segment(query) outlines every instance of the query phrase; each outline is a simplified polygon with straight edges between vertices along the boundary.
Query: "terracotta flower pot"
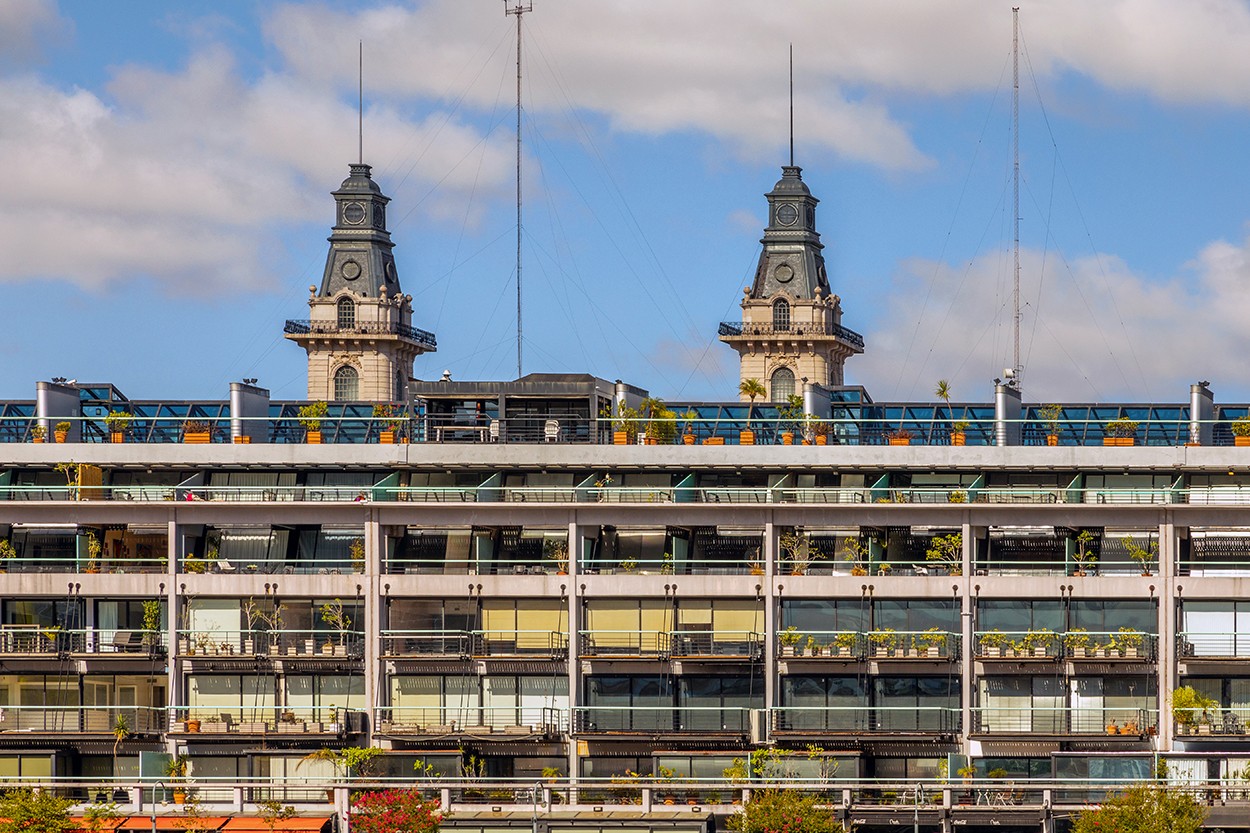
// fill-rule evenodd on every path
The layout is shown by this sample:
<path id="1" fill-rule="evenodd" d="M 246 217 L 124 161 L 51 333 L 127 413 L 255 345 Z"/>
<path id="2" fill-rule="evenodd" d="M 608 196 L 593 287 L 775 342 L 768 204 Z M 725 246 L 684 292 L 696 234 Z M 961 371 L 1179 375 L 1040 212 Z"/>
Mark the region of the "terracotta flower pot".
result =
<path id="1" fill-rule="evenodd" d="M 395 444 L 395 434 L 394 430 L 382 430 L 379 434 L 379 444 Z"/>
<path id="2" fill-rule="evenodd" d="M 315 431 L 310 430 L 306 432 L 306 444 L 322 444 L 322 432 L 318 430 Z"/>

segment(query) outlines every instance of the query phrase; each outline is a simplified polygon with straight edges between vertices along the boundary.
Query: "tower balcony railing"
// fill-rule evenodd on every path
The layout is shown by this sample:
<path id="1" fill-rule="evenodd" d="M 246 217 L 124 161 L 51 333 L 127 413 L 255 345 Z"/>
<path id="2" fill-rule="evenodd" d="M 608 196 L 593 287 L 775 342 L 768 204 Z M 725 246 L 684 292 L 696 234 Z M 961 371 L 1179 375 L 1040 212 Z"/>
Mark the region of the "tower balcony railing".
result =
<path id="1" fill-rule="evenodd" d="M 750 732 L 750 707 L 694 706 L 675 707 L 663 706 L 584 706 L 573 709 L 573 732 L 579 735 L 652 733 L 656 732 L 745 735 Z"/>
<path id="2" fill-rule="evenodd" d="M 784 323 L 762 322 L 721 322 L 718 331 L 719 336 L 727 338 L 823 335 L 835 336 L 861 349 L 864 347 L 863 335 L 841 325 L 831 322 L 794 322 Z"/>
<path id="3" fill-rule="evenodd" d="M 500 740 L 514 740 L 538 736 L 545 737 L 568 731 L 569 711 L 549 706 L 525 706 L 479 707 L 444 705 L 440 706 L 391 706 L 379 707 L 374 710 L 375 722 L 380 733 L 391 735 L 425 734 L 430 735 L 467 735 L 480 738 L 485 735 L 500 734 Z"/>
<path id="4" fill-rule="evenodd" d="M 833 706 L 780 706 L 772 709 L 773 731 L 780 734 L 803 735 L 844 735 L 899 734 L 951 735 L 960 731 L 961 713 L 958 707 L 913 705 L 905 706 L 872 706 L 865 703 L 851 705 Z"/>
<path id="5" fill-rule="evenodd" d="M 972 708 L 973 735 L 984 736 L 1048 735 L 1053 736 L 1073 735 L 1119 737 L 1139 740 L 1156 733 L 1158 725 L 1158 712 L 1153 709 L 1125 707 L 1069 706 L 981 706 Z"/>
<path id="6" fill-rule="evenodd" d="M 394 335 L 417 343 L 431 350 L 436 348 L 436 338 L 434 334 L 409 325 L 391 321 L 358 321 L 351 325 L 342 325 L 336 320 L 320 321 L 304 320 L 286 320 L 283 333 L 295 335 Z"/>

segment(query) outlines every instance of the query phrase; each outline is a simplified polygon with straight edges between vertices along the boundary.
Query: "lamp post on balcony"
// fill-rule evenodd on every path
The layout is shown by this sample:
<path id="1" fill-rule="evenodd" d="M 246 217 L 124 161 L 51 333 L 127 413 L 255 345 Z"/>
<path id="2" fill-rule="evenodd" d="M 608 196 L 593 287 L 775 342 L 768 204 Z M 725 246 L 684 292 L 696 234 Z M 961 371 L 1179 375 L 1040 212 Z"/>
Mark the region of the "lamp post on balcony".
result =
<path id="1" fill-rule="evenodd" d="M 156 833 L 157 829 L 157 805 L 158 795 L 161 796 L 162 804 L 165 787 L 164 783 L 158 781 L 153 786 L 153 790 L 151 798 L 151 833 Z"/>

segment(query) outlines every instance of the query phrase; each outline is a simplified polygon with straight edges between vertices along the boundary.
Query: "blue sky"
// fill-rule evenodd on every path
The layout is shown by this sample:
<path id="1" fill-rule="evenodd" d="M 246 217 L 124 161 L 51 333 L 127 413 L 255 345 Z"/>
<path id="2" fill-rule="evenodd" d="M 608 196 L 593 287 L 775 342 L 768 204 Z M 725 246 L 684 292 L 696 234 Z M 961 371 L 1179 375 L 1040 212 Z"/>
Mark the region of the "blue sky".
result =
<path id="1" fill-rule="evenodd" d="M 417 377 L 511 378 L 515 375 L 514 22 L 494 0 L 338 4 L 249 2 L 192 3 L 5 0 L 0 5 L 0 250 L 6 326 L 0 330 L 0 397 L 29 399 L 39 378 L 112 381 L 133 398 L 225 397 L 229 381 L 255 375 L 278 399 L 304 397 L 304 353 L 280 337 L 283 319 L 306 317 L 307 286 L 320 282 L 335 188 L 356 156 L 356 47 L 365 47 L 365 157 L 388 196 L 402 284 L 414 297 L 414 324 L 438 333 L 439 353 L 417 360 Z M 938 377 L 953 380 L 956 400 L 985 401 L 1011 354 L 1010 2 L 979 0 L 787 3 L 538 0 L 525 21 L 525 371 L 584 372 L 624 379 L 666 398 L 732 399 L 737 385 L 736 355 L 714 339 L 718 321 L 738 319 L 741 291 L 754 271 L 765 201 L 787 155 L 787 46 L 795 43 L 796 160 L 821 204 L 818 221 L 846 325 L 866 335 L 867 353 L 848 362 L 847 377 L 879 399 L 929 396 Z M 1222 403 L 1247 399 L 1250 190 L 1250 4 L 1233 0 L 1196 4 L 1175 0 L 1051 0 L 1022 4 L 1021 131 L 1024 397 L 1030 401 L 1185 400 L 1189 383 L 1208 378 Z"/>

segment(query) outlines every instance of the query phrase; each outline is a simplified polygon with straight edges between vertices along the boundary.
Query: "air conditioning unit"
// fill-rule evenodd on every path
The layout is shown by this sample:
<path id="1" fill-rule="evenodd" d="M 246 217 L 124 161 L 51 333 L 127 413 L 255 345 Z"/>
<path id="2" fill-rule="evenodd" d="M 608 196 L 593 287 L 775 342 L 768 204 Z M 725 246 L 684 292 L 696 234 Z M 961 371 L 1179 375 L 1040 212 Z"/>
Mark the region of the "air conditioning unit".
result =
<path id="1" fill-rule="evenodd" d="M 752 709 L 749 713 L 750 742 L 755 745 L 767 744 L 770 739 L 770 731 L 769 712 L 765 709 Z"/>

